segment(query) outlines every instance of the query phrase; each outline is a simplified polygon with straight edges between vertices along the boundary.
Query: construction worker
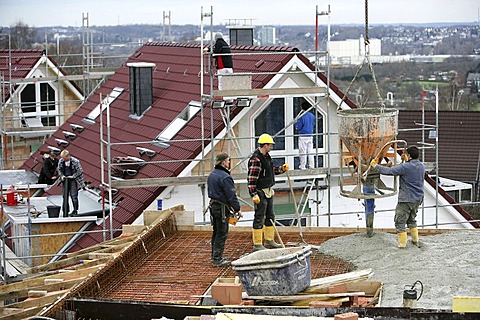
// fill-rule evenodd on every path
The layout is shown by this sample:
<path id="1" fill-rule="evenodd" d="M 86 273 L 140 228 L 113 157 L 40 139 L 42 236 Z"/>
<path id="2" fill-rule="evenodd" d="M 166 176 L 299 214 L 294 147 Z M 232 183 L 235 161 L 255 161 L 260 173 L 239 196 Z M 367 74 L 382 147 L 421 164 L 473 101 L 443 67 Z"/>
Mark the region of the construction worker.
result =
<path id="1" fill-rule="evenodd" d="M 44 162 L 41 169 L 38 181 L 39 184 L 43 184 L 52 185 L 55 181 L 57 178 L 57 170 L 58 164 L 57 153 L 53 150 L 51 150 L 47 157 L 44 158 Z"/>
<path id="2" fill-rule="evenodd" d="M 300 162 L 299 169 L 303 170 L 307 168 L 307 155 L 308 157 L 308 168 L 315 168 L 313 144 L 313 136 L 315 125 L 315 117 L 312 113 L 307 111 L 311 106 L 308 102 L 304 101 L 301 106 L 300 117 L 295 125 L 295 127 L 299 135 L 298 140 L 298 145 L 300 157 Z"/>
<path id="3" fill-rule="evenodd" d="M 231 55 L 223 55 L 226 54 L 230 54 L 231 50 L 229 46 L 223 38 L 223 33 L 217 32 L 214 37 L 215 41 L 213 52 L 216 54 L 222 54 L 215 57 L 218 79 L 218 89 L 222 91 L 222 75 L 231 74 L 233 73 L 233 60 Z"/>
<path id="4" fill-rule="evenodd" d="M 281 166 L 274 166 L 269 153 L 273 148 L 274 142 L 273 138 L 268 134 L 264 133 L 259 137 L 258 142 L 259 147 L 255 150 L 248 163 L 248 176 L 247 180 L 249 193 L 255 206 L 255 214 L 253 224 L 253 237 L 254 251 L 263 250 L 267 247 L 272 248 L 279 248 L 282 246 L 274 241 L 275 230 L 272 221 L 274 222 L 275 218 L 273 206 L 273 200 L 274 192 L 272 188 L 275 183 L 274 176 L 285 172 L 289 170 L 289 164 L 284 164 Z M 265 237 L 265 246 L 263 246 L 263 234 Z"/>
<path id="5" fill-rule="evenodd" d="M 68 150 L 63 150 L 60 154 L 61 159 L 59 161 L 58 166 L 58 170 L 60 178 L 63 184 L 63 204 L 62 208 L 64 217 L 70 216 L 74 216 L 78 215 L 79 204 L 78 197 L 78 186 L 85 190 L 85 185 L 83 177 L 83 170 L 79 160 L 71 156 Z M 69 196 L 71 197 L 73 205 L 73 210 L 69 215 Z"/>
<path id="6" fill-rule="evenodd" d="M 419 154 L 419 149 L 415 146 L 410 146 L 402 156 L 404 162 L 397 166 L 392 167 L 378 166 L 378 162 L 375 158 L 371 162 L 371 166 L 378 172 L 385 175 L 400 176 L 400 181 L 398 199 L 398 203 L 395 212 L 395 226 L 398 237 L 398 248 L 405 248 L 407 243 L 407 238 L 406 225 L 410 230 L 412 242 L 415 246 L 420 246 L 418 231 L 416 220 L 416 216 L 419 207 L 423 200 L 424 194 L 424 183 L 425 167 L 423 163 L 418 160 Z"/>
<path id="7" fill-rule="evenodd" d="M 221 267 L 230 265 L 230 261 L 223 257 L 225 243 L 228 235 L 229 223 L 229 217 L 232 211 L 237 217 L 242 217 L 234 183 L 229 171 L 230 167 L 230 158 L 228 154 L 224 153 L 220 153 L 216 157 L 215 167 L 208 177 L 207 181 L 208 191 L 208 195 L 211 200 L 209 205 L 210 211 L 211 222 L 213 229 L 211 244 L 212 246 L 211 259 L 214 267 Z"/>

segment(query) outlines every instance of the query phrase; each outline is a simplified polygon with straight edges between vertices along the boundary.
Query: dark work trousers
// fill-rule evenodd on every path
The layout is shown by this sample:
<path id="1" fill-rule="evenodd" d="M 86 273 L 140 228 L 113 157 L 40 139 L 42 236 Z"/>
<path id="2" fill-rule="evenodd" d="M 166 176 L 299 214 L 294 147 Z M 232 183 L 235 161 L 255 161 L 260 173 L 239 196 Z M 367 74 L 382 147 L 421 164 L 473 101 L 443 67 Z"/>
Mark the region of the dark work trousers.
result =
<path id="1" fill-rule="evenodd" d="M 255 205 L 255 212 L 253 224 L 253 229 L 261 229 L 265 226 L 272 226 L 271 220 L 275 221 L 275 217 L 273 205 L 273 195 L 270 199 L 266 197 L 263 191 L 258 190 L 258 194 L 260 198 L 260 203 Z"/>
<path id="2" fill-rule="evenodd" d="M 222 260 L 226 239 L 227 241 L 229 225 L 228 220 L 228 209 L 220 203 L 212 203 L 210 208 L 211 222 L 213 228 L 212 241 L 211 239 L 212 249 L 211 258 L 213 262 L 218 262 Z"/>
<path id="3" fill-rule="evenodd" d="M 70 207 L 69 206 L 69 195 L 72 199 L 73 205 L 73 210 L 77 212 L 79 207 L 78 196 L 78 188 L 77 183 L 75 179 L 65 179 L 63 183 L 63 206 L 62 208 L 63 212 L 63 216 L 66 217 L 68 216 Z"/>

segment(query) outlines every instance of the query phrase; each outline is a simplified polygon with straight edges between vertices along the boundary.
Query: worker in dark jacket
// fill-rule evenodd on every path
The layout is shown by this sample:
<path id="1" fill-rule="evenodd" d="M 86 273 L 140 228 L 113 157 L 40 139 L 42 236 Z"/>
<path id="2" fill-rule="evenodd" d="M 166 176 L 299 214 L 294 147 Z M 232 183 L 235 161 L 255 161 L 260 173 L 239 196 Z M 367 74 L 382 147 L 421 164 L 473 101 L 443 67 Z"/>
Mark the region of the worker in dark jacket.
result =
<path id="1" fill-rule="evenodd" d="M 371 166 L 378 172 L 385 175 L 398 176 L 400 177 L 398 200 L 395 212 L 395 226 L 398 237 L 398 248 L 406 248 L 407 240 L 406 224 L 410 230 L 412 242 L 416 247 L 420 245 L 417 225 L 416 220 L 416 216 L 418 209 L 424 198 L 424 183 L 425 167 L 423 163 L 418 160 L 419 154 L 419 149 L 415 146 L 410 146 L 406 151 L 406 162 L 394 167 L 379 166 L 376 159 L 371 160 Z"/>
<path id="2" fill-rule="evenodd" d="M 83 177 L 83 170 L 79 160 L 71 156 L 68 150 L 63 150 L 60 155 L 61 159 L 59 161 L 58 167 L 59 175 L 63 184 L 63 216 L 66 217 L 67 215 L 72 216 L 78 215 L 79 204 L 78 197 L 78 189 L 79 185 L 82 189 L 85 189 L 85 185 Z M 72 199 L 73 205 L 73 210 L 69 215 L 69 194 Z"/>
<path id="3" fill-rule="evenodd" d="M 215 34 L 215 44 L 213 50 L 214 54 L 222 54 L 215 57 L 218 79 L 218 89 L 222 91 L 222 75 L 231 74 L 233 73 L 233 60 L 231 55 L 223 55 L 226 54 L 232 54 L 229 45 L 224 41 L 222 33 L 219 32 Z"/>
<path id="4" fill-rule="evenodd" d="M 230 157 L 225 153 L 221 153 L 216 156 L 216 164 L 214 169 L 210 174 L 207 181 L 208 191 L 208 195 L 210 199 L 210 209 L 211 223 L 213 227 L 213 231 L 211 243 L 212 247 L 211 258 L 214 267 L 221 267 L 230 265 L 230 261 L 223 257 L 225 243 L 228 235 L 229 223 L 229 218 L 232 214 L 242 218 L 240 205 L 236 193 L 234 182 L 229 172 L 230 166 Z"/>
<path id="5" fill-rule="evenodd" d="M 254 151 L 248 163 L 248 173 L 247 182 L 250 195 L 255 206 L 255 211 L 252 236 L 253 237 L 254 251 L 264 250 L 266 246 L 272 248 L 280 248 L 282 246 L 274 241 L 275 230 L 272 221 L 275 222 L 275 216 L 273 208 L 273 201 L 274 191 L 272 187 L 275 183 L 275 175 L 283 173 L 289 170 L 289 164 L 284 164 L 281 166 L 274 166 L 269 153 L 273 148 L 274 142 L 273 138 L 268 134 L 264 133 L 258 139 L 259 148 Z M 265 237 L 265 246 L 263 244 L 263 232 Z"/>
<path id="6" fill-rule="evenodd" d="M 57 178 L 57 169 L 58 163 L 57 154 L 52 150 L 48 156 L 48 157 L 44 158 L 44 162 L 39 176 L 38 182 L 39 184 L 43 184 L 52 185 L 55 181 Z"/>

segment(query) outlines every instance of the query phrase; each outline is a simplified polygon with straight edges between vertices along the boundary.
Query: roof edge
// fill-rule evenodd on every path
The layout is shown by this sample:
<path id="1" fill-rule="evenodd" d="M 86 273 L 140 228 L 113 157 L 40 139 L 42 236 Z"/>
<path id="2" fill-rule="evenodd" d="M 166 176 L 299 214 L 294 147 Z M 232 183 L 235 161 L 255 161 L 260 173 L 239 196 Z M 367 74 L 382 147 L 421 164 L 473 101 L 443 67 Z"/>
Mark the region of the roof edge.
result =
<path id="1" fill-rule="evenodd" d="M 298 48 L 291 46 L 259 46 L 251 45 L 253 46 L 245 45 L 230 45 L 231 50 L 240 51 L 253 51 L 288 52 L 301 52 Z M 146 46 L 153 46 L 168 47 L 197 48 L 201 48 L 201 44 L 197 43 L 184 43 L 162 42 L 148 42 L 143 45 Z M 209 43 L 205 43 L 203 47 L 209 47 Z"/>

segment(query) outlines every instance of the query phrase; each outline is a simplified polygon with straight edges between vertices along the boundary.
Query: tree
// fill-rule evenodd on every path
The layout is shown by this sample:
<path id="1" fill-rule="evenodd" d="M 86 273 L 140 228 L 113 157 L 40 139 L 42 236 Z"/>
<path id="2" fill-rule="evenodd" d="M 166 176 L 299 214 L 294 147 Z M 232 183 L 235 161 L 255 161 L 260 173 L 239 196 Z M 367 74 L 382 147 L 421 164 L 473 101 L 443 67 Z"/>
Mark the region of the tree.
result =
<path id="1" fill-rule="evenodd" d="M 10 37 L 10 45 L 12 49 L 30 49 L 34 41 L 36 34 L 36 30 L 31 27 L 27 24 L 19 20 L 16 24 L 11 26 L 9 31 Z M 9 49 L 9 44 L 8 33 L 4 32 L 7 30 L 2 30 L 3 37 L 0 38 L 0 47 L 3 49 Z"/>

